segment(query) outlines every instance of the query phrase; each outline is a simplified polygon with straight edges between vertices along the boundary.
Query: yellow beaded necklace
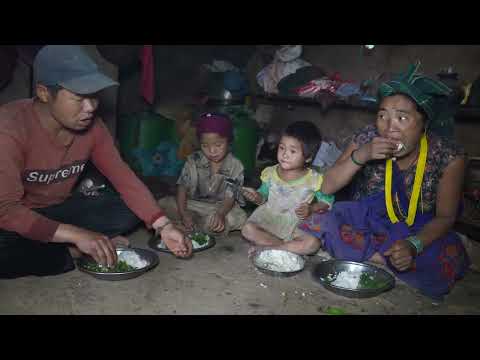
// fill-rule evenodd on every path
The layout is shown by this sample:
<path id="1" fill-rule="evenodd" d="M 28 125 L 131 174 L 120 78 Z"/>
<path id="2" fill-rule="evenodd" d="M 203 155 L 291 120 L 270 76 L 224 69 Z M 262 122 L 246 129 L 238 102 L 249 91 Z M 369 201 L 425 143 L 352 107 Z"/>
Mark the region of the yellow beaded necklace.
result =
<path id="1" fill-rule="evenodd" d="M 418 203 L 421 191 L 421 187 L 425 171 L 426 161 L 428 150 L 428 143 L 426 135 L 424 134 L 421 139 L 420 144 L 420 151 L 419 158 L 417 163 L 414 182 L 412 194 L 409 203 L 408 214 L 405 222 L 409 226 L 413 225 L 417 211 Z M 392 200 L 392 159 L 388 159 L 386 162 L 385 183 L 385 198 L 387 211 L 390 221 L 395 224 L 400 221 L 399 220 L 395 213 Z"/>

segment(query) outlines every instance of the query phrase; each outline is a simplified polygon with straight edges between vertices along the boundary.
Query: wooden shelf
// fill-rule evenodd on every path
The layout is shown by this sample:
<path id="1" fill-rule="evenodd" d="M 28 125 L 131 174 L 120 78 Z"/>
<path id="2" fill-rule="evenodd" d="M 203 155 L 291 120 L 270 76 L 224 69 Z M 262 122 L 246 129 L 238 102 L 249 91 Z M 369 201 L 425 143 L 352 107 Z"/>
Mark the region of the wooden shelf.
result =
<path id="1" fill-rule="evenodd" d="M 257 103 L 280 104 L 284 104 L 292 106 L 309 106 L 322 107 L 321 103 L 315 99 L 303 97 L 291 96 L 270 95 L 266 94 L 258 94 L 253 96 L 253 97 Z M 327 107 L 326 111 L 333 109 L 356 110 L 368 111 L 373 113 L 376 112 L 376 108 L 377 108 L 375 104 L 370 105 L 364 104 L 366 105 L 357 104 L 359 105 L 350 104 L 340 100 L 338 100 Z"/>
<path id="2" fill-rule="evenodd" d="M 252 96 L 257 103 L 276 104 L 282 104 L 292 106 L 309 106 L 322 107 L 321 103 L 314 99 L 295 96 L 270 95 L 261 93 L 263 94 L 257 94 Z M 459 122 L 474 122 L 478 121 L 480 124 L 480 107 L 473 107 L 461 106 L 456 116 L 456 120 Z M 375 113 L 377 109 L 376 104 L 366 104 L 362 105 L 350 104 L 340 100 L 338 100 L 329 106 L 326 110 L 327 112 L 332 109 L 357 110 Z"/>

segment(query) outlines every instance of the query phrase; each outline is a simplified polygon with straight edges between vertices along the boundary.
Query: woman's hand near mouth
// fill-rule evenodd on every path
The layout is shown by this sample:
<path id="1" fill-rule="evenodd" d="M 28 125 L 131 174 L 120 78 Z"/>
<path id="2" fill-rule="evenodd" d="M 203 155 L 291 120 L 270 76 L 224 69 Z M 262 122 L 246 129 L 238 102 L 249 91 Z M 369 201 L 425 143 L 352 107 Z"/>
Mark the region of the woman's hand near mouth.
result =
<path id="1" fill-rule="evenodd" d="M 371 142 L 366 144 L 355 150 L 355 157 L 359 162 L 364 163 L 373 160 L 378 160 L 387 158 L 392 157 L 398 146 L 398 140 L 395 140 L 382 137 L 375 137 Z"/>

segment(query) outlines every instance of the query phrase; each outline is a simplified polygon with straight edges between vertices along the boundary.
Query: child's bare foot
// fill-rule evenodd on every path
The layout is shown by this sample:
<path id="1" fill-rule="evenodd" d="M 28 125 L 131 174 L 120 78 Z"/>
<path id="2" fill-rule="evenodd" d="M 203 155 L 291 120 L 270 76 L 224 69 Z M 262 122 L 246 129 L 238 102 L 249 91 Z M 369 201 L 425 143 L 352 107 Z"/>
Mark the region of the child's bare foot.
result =
<path id="1" fill-rule="evenodd" d="M 248 257 L 251 258 L 257 253 L 263 250 L 272 249 L 281 249 L 281 246 L 276 247 L 272 246 L 265 246 L 255 245 L 251 245 L 248 251 Z"/>
<path id="2" fill-rule="evenodd" d="M 261 251 L 267 248 L 263 246 L 253 245 L 251 245 L 248 249 L 248 258 L 251 259 L 256 254 Z"/>

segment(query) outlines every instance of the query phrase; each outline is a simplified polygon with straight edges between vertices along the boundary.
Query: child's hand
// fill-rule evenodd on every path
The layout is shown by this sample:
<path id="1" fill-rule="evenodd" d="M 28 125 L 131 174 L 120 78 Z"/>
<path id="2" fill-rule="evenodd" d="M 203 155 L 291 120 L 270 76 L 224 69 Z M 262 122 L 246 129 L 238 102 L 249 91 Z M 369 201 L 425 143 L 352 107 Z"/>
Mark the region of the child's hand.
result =
<path id="1" fill-rule="evenodd" d="M 222 214 L 216 213 L 210 217 L 208 227 L 209 225 L 210 230 L 214 232 L 220 232 L 224 230 L 225 228 L 225 218 Z"/>
<path id="2" fill-rule="evenodd" d="M 329 205 L 326 203 L 322 201 L 318 201 L 320 202 L 317 202 L 312 205 L 312 212 L 317 213 L 324 213 L 328 211 L 329 209 Z"/>
<path id="3" fill-rule="evenodd" d="M 182 216 L 182 222 L 185 227 L 187 231 L 192 231 L 194 227 L 194 224 L 193 219 L 190 213 L 189 212 L 185 212 Z"/>
<path id="4" fill-rule="evenodd" d="M 247 187 L 243 187 L 242 189 L 242 193 L 245 198 L 251 202 L 256 203 L 254 204 L 260 205 L 262 204 L 264 200 L 261 194 L 259 193 L 255 190 L 251 188 Z"/>
<path id="5" fill-rule="evenodd" d="M 295 211 L 296 214 L 300 220 L 304 220 L 311 215 L 312 211 L 310 204 L 306 203 L 302 203 Z"/>

